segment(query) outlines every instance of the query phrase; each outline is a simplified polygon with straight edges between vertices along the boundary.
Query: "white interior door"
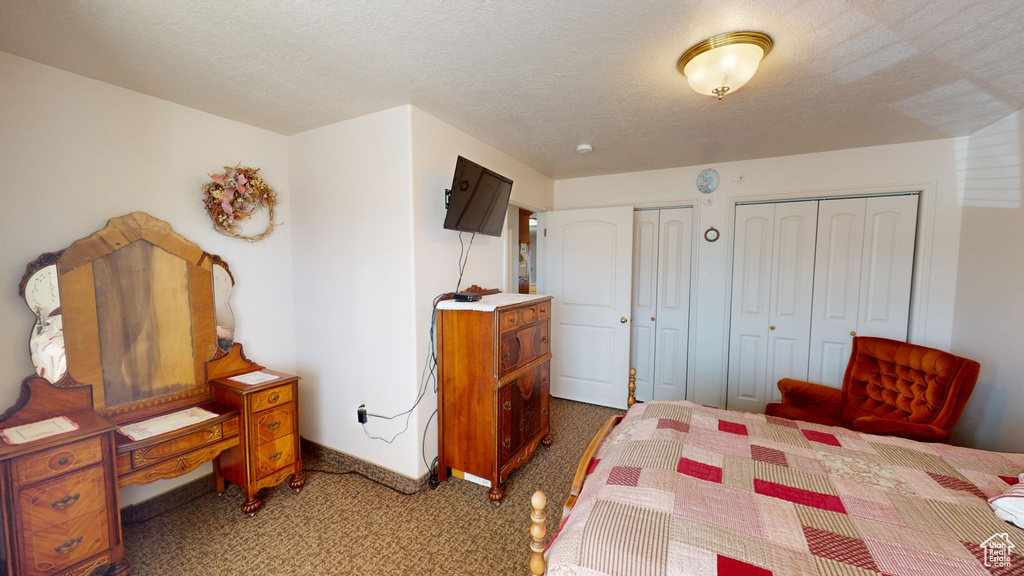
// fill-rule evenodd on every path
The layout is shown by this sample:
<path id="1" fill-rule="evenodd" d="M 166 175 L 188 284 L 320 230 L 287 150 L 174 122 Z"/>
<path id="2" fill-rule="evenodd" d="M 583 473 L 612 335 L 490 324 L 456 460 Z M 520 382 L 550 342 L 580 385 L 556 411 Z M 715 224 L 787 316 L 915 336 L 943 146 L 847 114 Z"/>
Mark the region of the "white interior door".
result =
<path id="1" fill-rule="evenodd" d="M 731 315 L 729 367 L 727 394 L 727 407 L 731 410 L 762 412 L 766 402 L 766 376 L 768 341 L 769 312 L 771 287 L 772 251 L 775 220 L 775 204 L 753 204 L 736 206 L 735 237 L 733 262 L 732 307 Z"/>
<path id="2" fill-rule="evenodd" d="M 637 369 L 636 382 L 636 399 L 642 401 L 648 401 L 654 398 L 656 322 L 657 306 L 659 230 L 660 210 L 634 211 L 632 301 L 630 365 Z"/>
<path id="3" fill-rule="evenodd" d="M 552 325 L 551 395 L 558 397 L 619 408 L 626 408 L 629 361 L 630 328 L 628 323 L 631 301 L 633 211 L 631 207 L 616 207 L 548 212 L 546 216 L 546 290 L 553 298 Z"/>
<path id="4" fill-rule="evenodd" d="M 906 195 L 872 198 L 868 199 L 866 206 L 864 246 L 860 289 L 861 301 L 856 332 L 861 335 L 874 336 L 906 341 L 908 333 L 918 202 L 918 195 Z"/>
<path id="5" fill-rule="evenodd" d="M 776 383 L 783 378 L 807 379 L 810 341 L 812 297 L 814 281 L 814 263 L 818 205 L 817 201 L 779 203 L 775 207 L 771 290 L 767 361 L 767 399 L 771 402 L 781 402 L 781 395 Z"/>
<path id="6" fill-rule="evenodd" d="M 867 198 L 824 200 L 819 202 L 813 298 L 810 356 L 808 377 L 810 381 L 840 389 L 851 351 L 852 338 L 857 329 L 858 321 L 865 210 L 866 212 Z"/>
<path id="7" fill-rule="evenodd" d="M 654 400 L 682 400 L 686 398 L 692 233 L 693 212 L 692 207 L 660 210 L 659 241 L 657 275 L 658 281 L 656 314 L 650 320 L 656 319 L 656 365 L 653 396 Z"/>

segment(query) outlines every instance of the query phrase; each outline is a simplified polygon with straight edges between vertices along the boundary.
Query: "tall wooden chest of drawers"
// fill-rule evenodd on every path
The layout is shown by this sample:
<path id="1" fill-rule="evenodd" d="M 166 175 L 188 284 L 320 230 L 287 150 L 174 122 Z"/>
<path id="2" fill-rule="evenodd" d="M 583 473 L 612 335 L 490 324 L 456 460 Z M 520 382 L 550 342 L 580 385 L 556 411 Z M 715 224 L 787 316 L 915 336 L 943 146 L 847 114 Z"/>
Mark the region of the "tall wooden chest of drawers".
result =
<path id="1" fill-rule="evenodd" d="M 501 486 L 510 472 L 527 462 L 539 444 L 551 445 L 549 401 L 550 395 L 550 297 L 512 294 L 494 294 L 473 303 L 443 302 L 438 305 L 437 318 L 438 362 L 438 477 L 443 481 L 450 475 L 470 474 L 490 482 L 489 498 L 498 502 L 505 494 Z"/>

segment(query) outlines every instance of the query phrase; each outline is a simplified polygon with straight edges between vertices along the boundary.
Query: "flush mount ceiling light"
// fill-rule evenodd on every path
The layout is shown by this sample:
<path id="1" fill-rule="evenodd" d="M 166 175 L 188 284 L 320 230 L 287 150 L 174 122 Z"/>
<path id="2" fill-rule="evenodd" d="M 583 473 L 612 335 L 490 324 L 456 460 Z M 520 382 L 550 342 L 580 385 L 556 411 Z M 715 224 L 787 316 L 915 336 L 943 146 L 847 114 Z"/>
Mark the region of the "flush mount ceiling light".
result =
<path id="1" fill-rule="evenodd" d="M 773 45 L 772 38 L 760 32 L 744 31 L 718 35 L 703 41 L 687 50 L 678 60 L 678 69 L 687 79 L 690 86 L 700 94 L 717 96 L 720 101 L 728 93 L 735 92 L 749 81 L 757 70 L 760 62 L 770 51 Z"/>
<path id="2" fill-rule="evenodd" d="M 593 147 L 589 144 L 584 143 L 580 144 L 576 148 L 576 152 L 580 154 L 587 154 L 593 151 Z"/>

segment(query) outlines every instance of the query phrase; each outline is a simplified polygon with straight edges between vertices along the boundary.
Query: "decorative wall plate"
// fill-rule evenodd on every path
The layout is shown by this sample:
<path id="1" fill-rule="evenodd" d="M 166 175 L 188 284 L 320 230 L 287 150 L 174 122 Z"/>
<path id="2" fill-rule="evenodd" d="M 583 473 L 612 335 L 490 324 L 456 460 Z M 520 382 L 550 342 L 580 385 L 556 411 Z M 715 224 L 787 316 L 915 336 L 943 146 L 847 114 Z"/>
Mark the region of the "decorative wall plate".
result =
<path id="1" fill-rule="evenodd" d="M 704 194 L 709 194 L 715 191 L 719 184 L 719 173 L 714 169 L 709 168 L 700 173 L 696 181 L 697 189 Z"/>

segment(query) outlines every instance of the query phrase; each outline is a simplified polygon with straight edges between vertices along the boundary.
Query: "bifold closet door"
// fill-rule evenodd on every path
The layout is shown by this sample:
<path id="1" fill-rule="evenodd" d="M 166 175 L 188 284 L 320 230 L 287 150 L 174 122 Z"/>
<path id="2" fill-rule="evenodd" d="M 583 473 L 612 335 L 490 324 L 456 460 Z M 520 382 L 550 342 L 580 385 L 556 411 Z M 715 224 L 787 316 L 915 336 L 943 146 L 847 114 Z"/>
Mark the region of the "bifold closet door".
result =
<path id="1" fill-rule="evenodd" d="M 643 210 L 634 212 L 634 225 L 631 354 L 631 365 L 637 369 L 637 399 L 642 401 L 657 400 L 684 400 L 686 392 L 690 286 L 693 212 L 691 208 Z"/>
<path id="2" fill-rule="evenodd" d="M 636 381 L 636 399 L 640 401 L 649 401 L 653 399 L 655 367 L 655 350 L 657 302 L 659 230 L 660 215 L 658 210 L 642 210 L 634 212 L 632 297 L 631 366 L 637 370 Z"/>
<path id="3" fill-rule="evenodd" d="M 916 194 L 852 199 L 822 200 L 819 207 L 809 380 L 837 388 L 841 387 L 855 335 L 877 336 L 906 341 L 908 332 L 918 199 Z"/>
<path id="4" fill-rule="evenodd" d="M 776 383 L 783 378 L 806 379 L 808 374 L 815 250 L 818 201 L 782 203 L 775 205 L 772 276 L 769 312 L 767 387 L 766 397 L 768 402 L 780 402 L 782 397 Z"/>
<path id="5" fill-rule="evenodd" d="M 692 236 L 692 208 L 687 208 L 660 210 L 657 306 L 656 319 L 654 400 L 684 400 L 686 396 L 687 377 L 689 312 Z"/>
<path id="6" fill-rule="evenodd" d="M 729 365 L 727 392 L 727 407 L 731 410 L 762 412 L 766 402 L 766 381 L 768 338 L 770 317 L 772 250 L 775 220 L 775 206 L 771 204 L 753 204 L 736 206 L 735 227 Z"/>

